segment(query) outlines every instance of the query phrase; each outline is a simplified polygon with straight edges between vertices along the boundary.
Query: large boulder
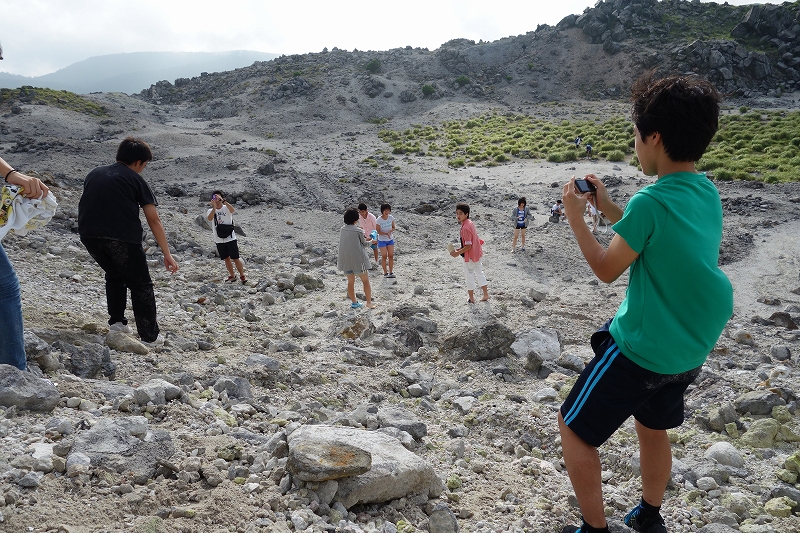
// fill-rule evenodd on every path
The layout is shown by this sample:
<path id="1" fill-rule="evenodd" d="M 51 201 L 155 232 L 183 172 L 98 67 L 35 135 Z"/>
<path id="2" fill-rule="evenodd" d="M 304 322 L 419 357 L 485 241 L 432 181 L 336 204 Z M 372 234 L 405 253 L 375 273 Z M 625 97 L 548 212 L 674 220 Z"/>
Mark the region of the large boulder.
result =
<path id="1" fill-rule="evenodd" d="M 515 339 L 513 332 L 506 326 L 493 319 L 477 330 L 473 327 L 463 327 L 450 334 L 442 343 L 441 349 L 450 359 L 464 359 L 472 361 L 480 361 L 497 359 L 511 354 L 511 346 Z"/>
<path id="2" fill-rule="evenodd" d="M 561 342 L 557 330 L 549 328 L 539 328 L 518 335 L 510 347 L 516 355 L 526 359 L 525 368 L 532 372 L 538 372 L 541 366 L 545 361 L 554 362 L 558 360 L 561 354 Z"/>
<path id="3" fill-rule="evenodd" d="M 397 439 L 379 432 L 336 426 L 314 425 L 301 427 L 289 435 L 288 441 L 290 457 L 294 450 L 314 445 L 334 449 L 342 443 L 347 443 L 347 453 L 343 453 L 340 457 L 356 457 L 349 452 L 356 448 L 368 453 L 371 458 L 371 467 L 367 471 L 360 474 L 338 479 L 338 486 L 334 499 L 349 508 L 358 503 L 381 503 L 416 494 L 423 494 L 429 497 L 438 497 L 444 490 L 443 484 L 430 465 L 404 447 Z M 299 479 L 304 474 L 294 474 Z"/>
<path id="4" fill-rule="evenodd" d="M 70 456 L 74 454 L 83 454 L 89 458 L 93 467 L 101 467 L 118 473 L 133 472 L 135 482 L 142 484 L 152 477 L 159 465 L 158 461 L 172 456 L 175 450 L 170 434 L 163 430 L 148 430 L 146 420 L 142 417 L 129 417 L 131 418 L 114 420 L 102 419 L 90 430 L 78 433 L 70 451 Z"/>
<path id="5" fill-rule="evenodd" d="M 8 407 L 14 406 L 18 409 L 23 410 L 50 412 L 59 404 L 61 396 L 56 387 L 48 380 L 39 378 L 31 373 L 20 370 L 14 366 L 1 364 L 0 369 L 0 405 Z"/>

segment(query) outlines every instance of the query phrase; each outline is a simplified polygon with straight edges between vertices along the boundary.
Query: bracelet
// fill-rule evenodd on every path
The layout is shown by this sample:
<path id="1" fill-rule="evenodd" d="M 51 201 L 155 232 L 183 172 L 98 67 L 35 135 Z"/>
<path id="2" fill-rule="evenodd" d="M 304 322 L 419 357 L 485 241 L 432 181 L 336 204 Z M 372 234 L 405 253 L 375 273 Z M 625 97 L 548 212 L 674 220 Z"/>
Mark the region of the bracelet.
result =
<path id="1" fill-rule="evenodd" d="M 4 179 L 4 181 L 8 182 L 8 178 L 13 172 L 17 172 L 17 170 L 12 168 L 5 176 Z"/>

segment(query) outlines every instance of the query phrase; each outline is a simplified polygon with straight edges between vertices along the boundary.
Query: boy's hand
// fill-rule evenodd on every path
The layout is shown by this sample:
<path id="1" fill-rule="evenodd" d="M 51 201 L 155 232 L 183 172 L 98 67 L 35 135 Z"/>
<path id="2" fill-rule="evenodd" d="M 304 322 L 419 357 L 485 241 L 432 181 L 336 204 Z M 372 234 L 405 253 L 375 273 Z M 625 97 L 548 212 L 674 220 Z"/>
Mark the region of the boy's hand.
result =
<path id="1" fill-rule="evenodd" d="M 607 206 L 610 202 L 607 189 L 603 182 L 598 177 L 593 174 L 587 174 L 584 179 L 591 183 L 595 186 L 596 191 L 587 195 L 584 195 L 594 206 L 598 211 L 606 211 L 600 206 Z M 589 198 L 590 195 L 593 198 Z"/>
<path id="2" fill-rule="evenodd" d="M 575 182 L 575 175 L 564 186 L 562 192 L 562 201 L 567 219 L 577 216 L 582 217 L 586 207 L 587 197 L 593 193 L 587 193 L 582 195 L 576 194 Z"/>

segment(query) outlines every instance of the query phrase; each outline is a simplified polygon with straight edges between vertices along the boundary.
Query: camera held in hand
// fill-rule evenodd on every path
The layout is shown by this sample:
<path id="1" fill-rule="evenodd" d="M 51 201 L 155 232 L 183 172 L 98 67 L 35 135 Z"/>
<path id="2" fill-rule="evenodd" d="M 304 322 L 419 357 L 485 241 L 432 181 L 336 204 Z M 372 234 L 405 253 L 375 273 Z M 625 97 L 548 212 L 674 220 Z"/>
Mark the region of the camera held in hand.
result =
<path id="1" fill-rule="evenodd" d="M 574 183 L 577 190 L 580 194 L 591 193 L 596 192 L 596 186 L 587 180 L 585 179 L 576 179 Z"/>

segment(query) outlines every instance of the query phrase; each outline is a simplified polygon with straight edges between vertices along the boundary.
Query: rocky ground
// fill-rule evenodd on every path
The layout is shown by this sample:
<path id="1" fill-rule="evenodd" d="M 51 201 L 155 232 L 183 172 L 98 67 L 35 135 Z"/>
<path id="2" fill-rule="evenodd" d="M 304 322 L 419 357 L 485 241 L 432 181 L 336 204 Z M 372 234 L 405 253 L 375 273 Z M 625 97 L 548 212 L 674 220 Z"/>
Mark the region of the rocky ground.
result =
<path id="1" fill-rule="evenodd" d="M 651 180 L 629 165 L 591 161 L 557 164 L 518 160 L 495 168 L 448 169 L 442 159 L 400 156 L 373 168 L 361 161 L 385 148 L 376 131 L 465 117 L 492 109 L 488 103 L 443 99 L 380 127 L 344 114 L 319 115 L 320 102 L 281 102 L 245 117 L 201 118 L 187 105 L 156 105 L 122 94 L 92 96 L 107 108 L 107 117 L 91 117 L 31 103 L 4 110 L 0 125 L 0 155 L 10 163 L 48 179 L 61 205 L 51 224 L 27 237 L 9 236 L 2 243 L 20 276 L 31 374 L 0 370 L 0 530 L 12 532 L 397 531 L 556 531 L 579 517 L 561 458 L 555 411 L 590 355 L 589 335 L 615 312 L 627 289 L 624 277 L 609 285 L 597 282 L 581 257 L 567 225 L 547 223 L 547 213 L 569 176 L 596 172 L 621 203 Z M 735 285 L 735 313 L 687 398 L 686 423 L 672 433 L 674 466 L 664 511 L 669 531 L 780 533 L 800 530 L 797 397 L 800 306 L 800 184 L 718 183 L 726 214 L 720 264 Z M 107 330 L 102 275 L 75 234 L 81 180 L 92 167 L 110 162 L 121 136 L 135 134 L 151 142 L 157 157 L 145 172 L 160 201 L 159 209 L 181 271 L 166 273 L 151 236 L 147 240 L 165 344 L 154 349 Z M 387 200 L 397 221 L 396 280 L 371 272 L 376 311 L 350 310 L 344 279 L 335 267 L 343 207 L 364 200 L 373 208 Z M 614 530 L 640 494 L 634 428 L 630 421 L 601 450 L 607 509 Z M 467 306 L 461 266 L 444 249 L 459 236 L 453 208 L 458 201 L 468 201 L 485 246 L 490 302 Z M 247 235 L 239 240 L 249 283 L 228 285 L 203 216 L 212 189 L 225 190 Z M 524 251 L 511 255 L 510 211 L 522 194 L 536 213 Z M 620 103 L 530 106 L 523 111 L 562 120 L 592 112 L 601 117 L 624 108 Z M 608 244 L 614 232 L 601 227 L 597 239 Z"/>

